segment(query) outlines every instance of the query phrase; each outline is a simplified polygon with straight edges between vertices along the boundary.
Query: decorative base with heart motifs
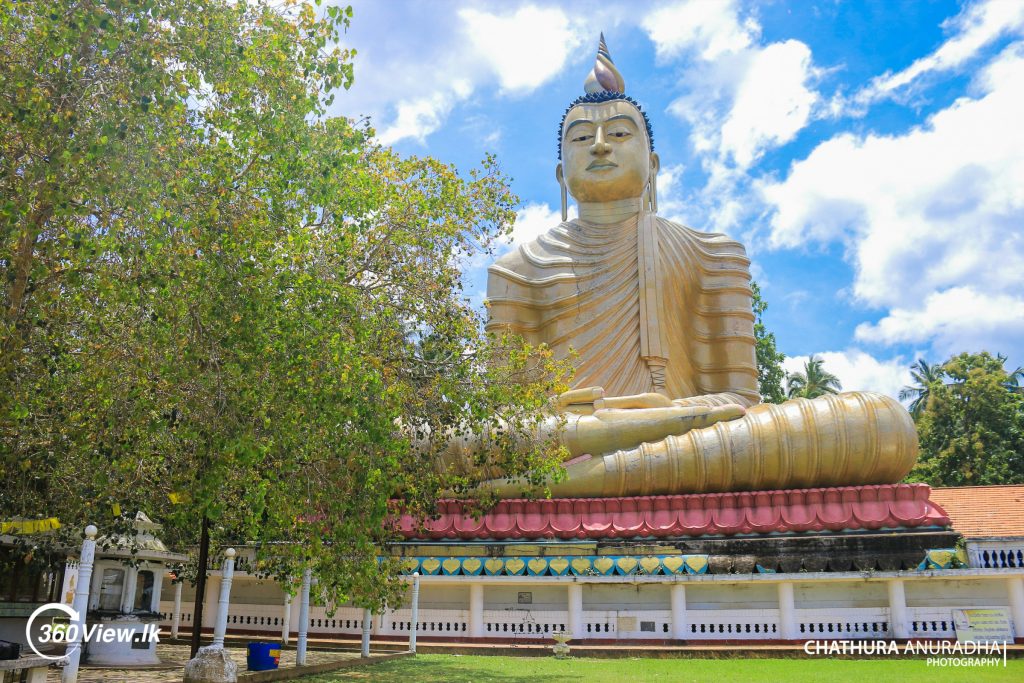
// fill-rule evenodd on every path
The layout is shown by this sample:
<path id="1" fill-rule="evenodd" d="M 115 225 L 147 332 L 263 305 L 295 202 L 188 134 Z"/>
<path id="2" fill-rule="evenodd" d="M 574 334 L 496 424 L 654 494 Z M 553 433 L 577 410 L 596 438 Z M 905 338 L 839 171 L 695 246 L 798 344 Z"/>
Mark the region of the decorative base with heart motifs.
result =
<path id="1" fill-rule="evenodd" d="M 930 549 L 952 547 L 957 537 L 947 530 L 949 518 L 941 508 L 929 500 L 930 488 L 922 483 L 773 491 L 588 499 L 503 500 L 483 516 L 472 517 L 460 501 L 442 501 L 437 519 L 418 527 L 410 517 L 401 518 L 399 528 L 411 544 L 403 547 L 405 573 L 426 576 L 616 576 L 756 572 L 877 570 L 915 568 Z"/>

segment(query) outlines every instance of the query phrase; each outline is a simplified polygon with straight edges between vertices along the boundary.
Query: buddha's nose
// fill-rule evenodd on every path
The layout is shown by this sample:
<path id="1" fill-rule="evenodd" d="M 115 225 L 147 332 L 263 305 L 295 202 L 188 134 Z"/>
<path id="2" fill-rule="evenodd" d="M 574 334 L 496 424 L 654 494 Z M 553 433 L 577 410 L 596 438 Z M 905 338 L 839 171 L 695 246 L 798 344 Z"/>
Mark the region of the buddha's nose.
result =
<path id="1" fill-rule="evenodd" d="M 607 155 L 610 151 L 610 145 L 606 142 L 603 127 L 599 126 L 596 131 L 594 141 L 590 150 L 593 155 Z"/>

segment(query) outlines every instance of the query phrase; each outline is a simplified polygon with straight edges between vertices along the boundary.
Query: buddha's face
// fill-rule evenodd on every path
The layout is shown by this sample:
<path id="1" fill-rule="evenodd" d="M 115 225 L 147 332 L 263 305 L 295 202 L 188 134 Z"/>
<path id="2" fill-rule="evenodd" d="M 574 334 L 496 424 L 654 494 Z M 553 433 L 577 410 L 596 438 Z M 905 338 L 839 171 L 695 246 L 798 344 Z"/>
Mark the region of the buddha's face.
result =
<path id="1" fill-rule="evenodd" d="M 562 174 L 571 195 L 579 202 L 603 202 L 641 197 L 651 174 L 657 171 L 657 156 L 651 152 L 643 117 L 633 105 L 626 101 L 612 100 L 607 102 L 577 105 L 566 116 L 562 131 L 562 164 L 557 172 Z"/>

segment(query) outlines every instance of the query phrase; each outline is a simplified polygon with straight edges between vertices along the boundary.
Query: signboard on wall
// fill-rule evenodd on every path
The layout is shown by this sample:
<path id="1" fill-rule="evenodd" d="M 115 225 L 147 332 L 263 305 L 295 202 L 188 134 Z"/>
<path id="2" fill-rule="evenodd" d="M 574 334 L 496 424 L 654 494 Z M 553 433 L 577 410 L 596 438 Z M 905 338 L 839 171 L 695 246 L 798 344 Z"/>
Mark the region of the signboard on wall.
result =
<path id="1" fill-rule="evenodd" d="M 1013 632 L 1008 609 L 991 608 L 989 609 L 956 609 L 952 611 L 954 624 L 958 642 L 998 642 L 1013 641 Z"/>

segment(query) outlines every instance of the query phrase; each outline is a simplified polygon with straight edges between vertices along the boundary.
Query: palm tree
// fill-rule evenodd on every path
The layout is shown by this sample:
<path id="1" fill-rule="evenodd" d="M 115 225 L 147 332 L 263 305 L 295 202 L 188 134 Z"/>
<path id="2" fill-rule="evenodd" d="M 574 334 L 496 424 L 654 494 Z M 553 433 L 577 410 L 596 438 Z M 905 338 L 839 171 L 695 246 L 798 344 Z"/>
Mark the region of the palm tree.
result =
<path id="1" fill-rule="evenodd" d="M 930 393 L 932 387 L 942 382 L 945 372 L 941 364 L 931 364 L 920 358 L 911 367 L 911 373 L 914 385 L 904 386 L 898 394 L 901 401 L 912 400 L 908 409 L 915 419 L 919 417 L 921 412 L 927 404 Z"/>
<path id="2" fill-rule="evenodd" d="M 807 398 L 813 398 L 827 394 L 835 394 L 842 390 L 840 380 L 833 374 L 823 369 L 824 361 L 812 354 L 804 364 L 804 371 L 787 374 L 787 397 L 792 398 L 800 397 Z"/>
<path id="3" fill-rule="evenodd" d="M 1024 367 L 1019 366 L 1012 371 L 1007 371 L 1007 380 L 1002 385 L 1013 393 L 1024 393 L 1024 388 L 1021 384 L 1021 380 L 1024 379 Z M 997 358 L 1004 366 L 1009 357 L 1001 353 L 997 353 Z"/>

